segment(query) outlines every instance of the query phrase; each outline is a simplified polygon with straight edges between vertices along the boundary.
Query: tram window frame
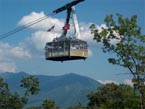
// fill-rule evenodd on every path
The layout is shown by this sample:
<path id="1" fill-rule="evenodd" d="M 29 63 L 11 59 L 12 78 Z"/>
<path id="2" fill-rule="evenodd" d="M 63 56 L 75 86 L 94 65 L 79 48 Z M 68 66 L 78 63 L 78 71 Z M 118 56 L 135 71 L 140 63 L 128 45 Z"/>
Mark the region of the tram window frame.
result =
<path id="1" fill-rule="evenodd" d="M 71 41 L 70 42 L 70 49 L 77 50 L 79 50 L 79 44 L 78 40 L 73 40 Z"/>

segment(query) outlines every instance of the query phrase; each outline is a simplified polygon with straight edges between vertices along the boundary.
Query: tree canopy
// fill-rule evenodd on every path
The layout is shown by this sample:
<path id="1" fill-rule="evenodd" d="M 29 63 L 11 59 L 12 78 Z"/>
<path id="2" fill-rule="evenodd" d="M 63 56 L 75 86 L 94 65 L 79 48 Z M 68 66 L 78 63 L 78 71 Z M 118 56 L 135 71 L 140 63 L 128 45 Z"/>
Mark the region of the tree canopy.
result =
<path id="1" fill-rule="evenodd" d="M 113 83 L 109 84 L 107 84 L 98 88 L 96 91 L 97 92 L 93 92 L 88 95 L 89 102 L 88 105 L 89 107 L 103 109 L 139 109 L 140 107 L 139 102 L 139 98 L 137 94 L 133 88 L 127 85 L 122 84 L 118 85 Z"/>
<path id="2" fill-rule="evenodd" d="M 39 86 L 39 82 L 38 78 L 37 78 L 33 76 L 25 76 L 27 77 L 23 77 L 20 82 L 20 86 L 24 88 L 24 92 L 23 96 L 18 94 L 17 92 L 12 93 L 9 87 L 9 84 L 5 83 L 1 77 L 0 79 L 0 109 L 21 109 L 26 108 L 25 106 L 27 105 L 29 98 L 30 95 L 37 95 L 39 92 L 40 91 Z M 55 102 L 51 100 L 47 99 L 45 99 L 42 104 L 43 105 L 37 106 L 31 106 L 26 109 L 59 109 L 59 107 L 55 105 Z"/>
<path id="3" fill-rule="evenodd" d="M 122 15 L 118 14 L 117 13 L 117 18 L 113 18 L 115 17 L 112 15 L 107 15 L 105 19 L 104 19 L 106 26 L 106 28 L 102 28 L 102 31 L 99 31 L 99 30 L 94 23 L 90 27 L 92 35 L 93 33 L 94 39 L 95 40 L 103 44 L 103 45 L 102 49 L 104 53 L 111 53 L 115 54 L 115 57 L 112 57 L 108 58 L 108 61 L 113 64 L 116 65 L 118 65 L 128 69 L 129 71 L 133 76 L 132 80 L 134 84 L 134 86 L 139 92 L 141 99 L 141 105 L 142 109 L 144 109 L 145 107 L 145 35 L 142 35 L 141 27 L 138 26 L 137 21 L 137 17 L 138 16 L 134 15 L 130 18 L 124 18 Z"/>
<path id="4" fill-rule="evenodd" d="M 24 108 L 24 107 L 27 103 L 28 102 L 29 92 L 31 95 L 38 94 L 39 88 L 39 83 L 38 79 L 32 76 L 28 76 L 30 77 L 23 77 L 21 81 L 21 87 L 24 87 L 26 89 L 25 92 L 24 96 L 21 97 L 17 92 L 12 93 L 10 89 L 8 84 L 4 82 L 2 78 L 0 78 L 0 109 L 20 109 Z"/>

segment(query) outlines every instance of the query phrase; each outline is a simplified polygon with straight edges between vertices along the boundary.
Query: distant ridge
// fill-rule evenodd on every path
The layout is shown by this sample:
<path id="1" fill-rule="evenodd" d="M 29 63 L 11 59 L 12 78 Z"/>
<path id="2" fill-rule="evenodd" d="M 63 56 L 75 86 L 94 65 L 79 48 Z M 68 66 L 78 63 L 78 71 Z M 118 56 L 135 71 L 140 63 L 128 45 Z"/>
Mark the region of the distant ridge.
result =
<path id="1" fill-rule="evenodd" d="M 4 72 L 6 73 L 2 73 L 1 72 L 0 77 L 6 78 L 4 79 L 12 78 L 16 76 L 17 78 L 25 76 L 29 75 L 28 74 L 24 72 L 15 73 L 11 72 Z"/>
<path id="2" fill-rule="evenodd" d="M 31 97 L 30 102 L 29 100 L 29 105 L 37 105 L 41 104 L 44 99 L 51 99 L 55 101 L 56 105 L 60 106 L 61 107 L 65 107 L 72 106 L 80 102 L 84 105 L 88 105 L 87 104 L 88 101 L 86 96 L 91 92 L 96 90 L 97 88 L 98 87 L 102 85 L 102 84 L 88 77 L 79 75 L 74 73 L 68 73 L 70 74 L 66 74 L 58 76 L 54 76 L 38 75 L 33 75 L 38 78 L 40 82 L 40 92 L 38 96 Z M 24 72 L 17 73 L 13 73 L 5 72 L 7 73 L 0 74 L 0 77 L 4 78 L 4 81 L 9 83 L 12 90 L 12 91 L 16 91 L 22 94 L 23 90 L 23 89 L 19 87 L 21 78 L 24 76 L 26 76 L 30 75 Z"/>

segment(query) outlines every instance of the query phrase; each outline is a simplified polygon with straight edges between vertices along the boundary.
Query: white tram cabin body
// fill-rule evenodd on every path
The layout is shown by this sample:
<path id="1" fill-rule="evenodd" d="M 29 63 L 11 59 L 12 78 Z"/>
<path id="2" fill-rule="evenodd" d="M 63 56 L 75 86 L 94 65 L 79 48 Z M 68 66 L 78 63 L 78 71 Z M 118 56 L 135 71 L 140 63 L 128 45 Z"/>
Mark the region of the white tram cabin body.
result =
<path id="1" fill-rule="evenodd" d="M 87 58 L 88 54 L 88 46 L 86 41 L 80 40 L 81 39 L 71 38 L 64 37 L 62 38 L 54 39 L 53 42 L 48 42 L 45 47 L 45 54 L 46 60 L 59 61 L 64 62 L 62 61 L 74 60 L 83 59 L 85 60 Z"/>
<path id="2" fill-rule="evenodd" d="M 63 30 L 62 35 L 58 38 L 54 38 L 52 42 L 47 42 L 45 48 L 45 56 L 46 60 L 57 61 L 61 61 L 61 62 L 65 61 L 72 60 L 86 59 L 88 55 L 88 47 L 87 42 L 79 39 L 77 38 L 81 36 L 80 35 L 79 27 L 75 10 L 74 5 L 78 4 L 79 3 L 85 1 L 83 0 L 76 0 L 63 6 L 53 11 L 56 14 L 65 10 L 67 11 L 67 14 L 65 23 L 64 28 L 67 25 L 69 25 L 69 19 L 70 21 L 71 17 L 74 25 L 74 35 L 71 37 L 67 37 L 67 31 L 69 30 L 65 29 Z M 71 16 L 72 14 L 72 17 Z"/>

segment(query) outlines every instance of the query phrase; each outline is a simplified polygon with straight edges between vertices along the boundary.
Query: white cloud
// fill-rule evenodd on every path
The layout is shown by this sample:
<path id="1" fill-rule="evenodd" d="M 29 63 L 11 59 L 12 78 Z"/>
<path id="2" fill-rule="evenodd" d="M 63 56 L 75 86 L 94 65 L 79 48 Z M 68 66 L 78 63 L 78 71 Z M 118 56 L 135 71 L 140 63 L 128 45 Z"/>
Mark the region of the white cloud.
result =
<path id="1" fill-rule="evenodd" d="M 128 85 L 133 86 L 133 84 L 132 80 L 127 79 L 123 81 L 123 85 L 124 84 Z"/>
<path id="2" fill-rule="evenodd" d="M 108 29 L 108 28 L 106 24 L 102 24 L 100 25 L 96 25 L 96 29 L 97 28 L 99 33 L 102 32 L 103 29 Z"/>
<path id="3" fill-rule="evenodd" d="M 92 56 L 93 54 L 92 50 L 90 49 L 88 49 L 88 56 Z"/>
<path id="4" fill-rule="evenodd" d="M 92 36 L 89 28 L 91 24 L 92 23 L 82 23 L 81 21 L 80 25 L 80 29 L 81 37 L 79 37 L 83 40 L 87 41 L 89 43 L 94 43 L 95 41 L 93 39 L 93 34 Z"/>
<path id="5" fill-rule="evenodd" d="M 20 59 L 27 58 L 31 58 L 31 53 L 27 50 L 19 46 L 14 46 L 10 45 L 7 43 L 0 42 L 0 60 L 11 58 L 22 58 Z"/>
<path id="6" fill-rule="evenodd" d="M 29 27 L 30 29 L 39 30 L 43 30 L 47 31 L 52 25 L 55 25 L 55 31 L 60 31 L 60 30 L 63 26 L 63 22 L 61 21 L 64 21 L 56 18 L 53 18 L 49 16 L 47 19 L 41 21 L 41 22 L 34 24 L 34 25 Z M 37 20 L 45 17 L 48 17 L 43 13 L 45 12 L 35 13 L 37 12 L 32 12 L 32 13 L 23 17 L 18 23 L 18 25 L 22 26 L 31 23 L 29 22 L 39 21 Z"/>
<path id="7" fill-rule="evenodd" d="M 0 72 L 15 72 L 17 68 L 16 67 L 15 60 L 22 59 L 31 58 L 31 53 L 27 50 L 20 46 L 13 46 L 7 43 L 0 42 Z"/>
<path id="8" fill-rule="evenodd" d="M 55 33 L 43 31 L 38 31 L 34 33 L 33 33 L 31 38 L 28 39 L 32 42 L 36 49 L 41 51 L 41 49 L 42 51 L 45 45 L 47 41 L 48 42 L 49 42 L 53 40 L 53 38 L 59 37 L 61 35 L 59 33 Z"/>
<path id="9" fill-rule="evenodd" d="M 18 44 L 17 46 L 13 46 L 7 43 L 0 43 L 0 62 L 3 63 L 0 67 L 0 71 L 6 71 L 6 69 L 10 70 L 15 71 L 16 69 L 15 63 L 13 63 L 15 59 L 18 59 L 31 58 L 33 54 L 34 55 L 33 51 L 34 47 L 38 52 L 42 52 L 46 43 L 52 41 L 53 38 L 58 37 L 60 36 L 62 32 L 62 28 L 64 24 L 65 19 L 61 19 L 49 17 L 48 18 L 28 28 L 33 30 L 31 36 L 24 41 L 26 42 L 19 42 L 24 46 L 22 46 Z M 90 43 L 94 43 L 96 41 L 93 41 L 93 35 L 91 35 L 89 27 L 90 27 L 91 23 L 79 22 L 80 29 L 81 35 L 81 39 L 87 41 L 90 45 Z M 36 13 L 38 12 L 33 12 L 28 15 L 24 16 L 18 23 L 18 25 L 22 26 L 29 23 L 34 21 L 38 19 L 47 16 L 43 13 L 45 12 Z M 101 24 L 103 25 L 97 25 L 98 30 L 102 32 L 102 28 L 107 28 L 105 24 Z M 109 80 L 103 81 L 101 80 L 99 81 L 105 84 L 111 82 L 117 83 L 117 82 Z M 48 29 L 53 26 L 54 24 L 55 26 L 54 31 L 50 32 L 47 32 Z M 92 56 L 93 54 L 93 53 L 90 48 L 89 51 L 89 56 Z M 71 31 L 70 33 L 72 34 L 72 30 L 69 31 Z"/>
<path id="10" fill-rule="evenodd" d="M 96 80 L 102 84 L 105 84 L 103 85 L 110 83 L 120 84 L 124 84 L 128 85 L 133 86 L 133 84 L 132 80 L 128 79 L 126 79 L 121 83 L 119 83 L 115 81 L 111 80 Z"/>
<path id="11" fill-rule="evenodd" d="M 16 67 L 15 63 L 11 62 L 1 62 L 0 60 L 0 71 L 1 73 L 6 72 L 16 72 Z"/>
<path id="12" fill-rule="evenodd" d="M 39 51 L 42 51 L 44 49 L 46 42 L 49 42 L 53 40 L 53 38 L 57 37 L 61 37 L 60 36 L 62 32 L 62 28 L 64 24 L 65 19 L 60 19 L 49 17 L 47 19 L 36 24 L 30 27 L 30 29 L 36 30 L 32 33 L 31 37 L 28 38 L 29 41 L 29 45 L 34 46 L 31 48 L 34 48 Z M 89 25 L 90 27 L 91 23 L 85 23 L 81 22 L 79 23 L 80 27 L 81 39 L 87 41 L 89 43 L 94 43 L 93 38 L 90 32 Z M 21 25 L 21 26 L 33 21 L 36 19 L 43 18 L 41 17 L 47 16 L 43 13 L 45 12 L 35 13 L 37 12 L 33 12 L 30 14 L 25 16 L 20 20 L 18 24 Z M 55 27 L 53 31 L 49 32 L 47 32 L 48 29 L 52 27 L 52 25 L 55 25 Z M 73 27 L 70 28 L 72 29 L 68 31 L 71 31 L 67 33 L 71 34 L 68 36 L 73 35 L 72 30 L 73 32 Z M 89 51 L 89 56 L 92 56 L 93 53 L 90 48 Z M 27 43 L 28 45 L 28 42 Z"/>
<path id="13" fill-rule="evenodd" d="M 31 58 L 31 56 L 30 52 L 29 52 L 23 48 L 19 47 L 15 47 L 11 48 L 11 49 L 9 53 L 9 55 L 11 55 L 16 58 Z"/>
<path id="14" fill-rule="evenodd" d="M 118 82 L 111 80 L 97 80 L 99 83 L 100 81 L 100 83 L 105 85 L 106 84 L 111 83 L 120 84 Z"/>

